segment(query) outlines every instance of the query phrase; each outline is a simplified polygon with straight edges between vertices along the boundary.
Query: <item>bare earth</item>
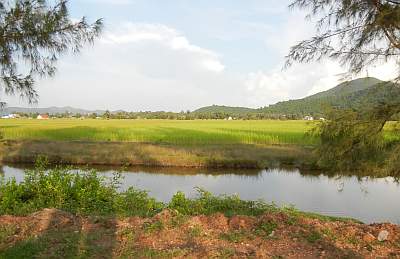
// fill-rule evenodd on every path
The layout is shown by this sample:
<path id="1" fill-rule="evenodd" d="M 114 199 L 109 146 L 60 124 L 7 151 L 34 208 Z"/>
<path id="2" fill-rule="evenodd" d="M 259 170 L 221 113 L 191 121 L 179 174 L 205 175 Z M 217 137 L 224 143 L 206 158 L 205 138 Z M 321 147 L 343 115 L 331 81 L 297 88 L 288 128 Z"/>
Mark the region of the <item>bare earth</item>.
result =
<path id="1" fill-rule="evenodd" d="M 391 224 L 375 224 L 369 225 L 348 221 L 324 221 L 303 217 L 294 218 L 282 213 L 267 214 L 260 217 L 235 216 L 228 218 L 221 214 L 191 217 L 180 215 L 173 211 L 165 210 L 152 218 L 144 218 L 134 217 L 121 219 L 97 217 L 79 217 L 56 209 L 46 209 L 26 217 L 0 216 L 0 258 L 32 257 L 41 258 L 147 258 L 292 258 L 400 258 L 400 226 Z M 388 231 L 389 235 L 386 241 L 378 241 L 377 236 L 383 230 Z"/>

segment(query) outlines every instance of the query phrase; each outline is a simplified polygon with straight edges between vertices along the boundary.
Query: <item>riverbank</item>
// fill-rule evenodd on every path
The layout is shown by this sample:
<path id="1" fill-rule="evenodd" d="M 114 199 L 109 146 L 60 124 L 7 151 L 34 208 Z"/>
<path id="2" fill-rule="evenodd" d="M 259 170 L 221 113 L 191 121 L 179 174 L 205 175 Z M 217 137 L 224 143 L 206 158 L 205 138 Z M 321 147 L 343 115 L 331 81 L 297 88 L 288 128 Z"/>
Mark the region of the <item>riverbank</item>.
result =
<path id="1" fill-rule="evenodd" d="M 38 140 L 2 140 L 0 144 L 0 161 L 7 163 L 34 163 L 39 156 L 46 156 L 52 164 L 83 165 L 141 166 L 186 167 L 213 168 L 257 168 L 276 167 L 284 165 L 289 165 L 308 168 L 313 166 L 314 160 L 311 148 L 297 145 L 273 145 L 251 144 L 218 144 L 188 145 L 160 144 L 150 143 L 98 141 L 60 141 Z"/>
<path id="2" fill-rule="evenodd" d="M 391 224 L 377 224 L 367 225 L 348 220 L 344 221 L 309 217 L 304 215 L 294 215 L 280 212 L 263 214 L 257 217 L 236 215 L 227 217 L 220 213 L 210 215 L 186 216 L 173 210 L 165 210 L 152 217 L 126 217 L 122 218 L 87 216 L 79 216 L 56 209 L 45 209 L 24 217 L 0 216 L 0 257 L 5 258 L 116 258 L 238 258 L 244 257 L 267 258 L 398 258 L 400 254 L 400 226 Z"/>

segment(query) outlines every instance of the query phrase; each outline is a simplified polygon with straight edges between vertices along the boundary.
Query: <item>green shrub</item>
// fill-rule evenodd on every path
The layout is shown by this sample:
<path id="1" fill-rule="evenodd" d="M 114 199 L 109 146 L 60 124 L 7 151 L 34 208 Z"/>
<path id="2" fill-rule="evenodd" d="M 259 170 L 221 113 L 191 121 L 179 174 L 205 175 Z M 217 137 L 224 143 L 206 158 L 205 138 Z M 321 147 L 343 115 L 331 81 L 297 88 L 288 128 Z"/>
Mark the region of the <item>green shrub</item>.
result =
<path id="1" fill-rule="evenodd" d="M 93 170 L 83 170 L 75 171 L 67 167 L 57 167 L 50 170 L 46 170 L 46 161 L 42 159 L 38 163 L 35 169 L 27 171 L 23 182 L 17 183 L 15 179 L 5 180 L 3 177 L 0 182 L 0 214 L 27 214 L 45 208 L 55 208 L 60 209 L 74 213 L 106 215 L 115 214 L 127 216 L 133 215 L 142 216 L 153 216 L 163 208 L 162 204 L 149 197 L 146 192 L 130 189 L 120 194 L 118 190 L 120 183 L 121 175 L 117 173 L 111 179 L 99 175 Z"/>
<path id="2" fill-rule="evenodd" d="M 142 217 L 150 217 L 160 212 L 164 209 L 165 205 L 162 203 L 157 201 L 153 198 L 149 197 L 147 191 L 137 190 L 131 187 L 126 191 L 119 194 L 117 198 L 117 205 L 118 211 L 120 215 L 127 216 L 134 215 Z"/>
<path id="3" fill-rule="evenodd" d="M 269 205 L 261 201 L 245 201 L 240 199 L 237 195 L 229 196 L 225 195 L 221 196 L 215 196 L 203 189 L 197 188 L 198 196 L 194 199 L 187 199 L 184 193 L 180 192 L 174 195 L 168 206 L 170 209 L 174 209 L 183 214 L 192 215 L 210 215 L 218 212 L 223 213 L 227 216 L 240 215 L 259 215 L 269 211 L 275 211 L 278 209 L 273 205 Z"/>

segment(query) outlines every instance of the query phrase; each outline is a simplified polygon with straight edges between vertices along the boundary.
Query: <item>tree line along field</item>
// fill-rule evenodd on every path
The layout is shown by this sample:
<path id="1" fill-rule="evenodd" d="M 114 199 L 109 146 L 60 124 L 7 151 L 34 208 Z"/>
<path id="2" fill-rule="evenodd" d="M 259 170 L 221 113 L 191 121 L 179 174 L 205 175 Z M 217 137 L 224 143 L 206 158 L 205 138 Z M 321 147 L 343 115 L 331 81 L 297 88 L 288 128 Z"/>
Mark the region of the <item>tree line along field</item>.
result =
<path id="1" fill-rule="evenodd" d="M 13 140 L 90 141 L 141 142 L 148 143 L 161 143 L 177 145 L 235 144 L 251 144 L 274 145 L 278 144 L 313 145 L 318 142 L 316 138 L 305 134 L 318 122 L 268 120 L 264 121 L 233 121 L 211 120 L 178 121 L 172 120 L 95 120 L 87 119 L 83 120 L 69 119 L 44 120 L 12 119 L 0 121 L 0 131 L 4 139 Z"/>

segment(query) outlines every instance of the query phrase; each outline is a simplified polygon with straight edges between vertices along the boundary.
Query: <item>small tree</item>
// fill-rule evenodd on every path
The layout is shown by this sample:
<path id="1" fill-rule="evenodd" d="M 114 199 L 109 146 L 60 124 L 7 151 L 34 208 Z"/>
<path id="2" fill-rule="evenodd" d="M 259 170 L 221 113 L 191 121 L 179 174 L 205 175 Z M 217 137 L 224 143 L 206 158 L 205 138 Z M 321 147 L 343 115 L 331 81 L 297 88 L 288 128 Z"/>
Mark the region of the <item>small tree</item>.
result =
<path id="1" fill-rule="evenodd" d="M 108 110 L 106 110 L 102 116 L 104 119 L 110 119 L 111 117 L 111 112 Z"/>
<path id="2" fill-rule="evenodd" d="M 62 54 L 69 52 L 78 53 L 85 43 L 92 43 L 94 39 L 98 36 L 102 28 L 102 20 L 100 19 L 92 23 L 88 23 L 85 16 L 78 21 L 73 21 L 68 13 L 67 0 L 59 0 L 55 1 L 54 5 L 50 5 L 47 0 L 16 0 L 14 1 L 0 1 L 0 49 L 1 53 L 0 58 L 0 90 L 7 95 L 13 95 L 17 94 L 26 99 L 31 103 L 36 101 L 38 96 L 34 87 L 35 79 L 38 77 L 53 76 L 56 71 L 56 62 Z"/>
<path id="3" fill-rule="evenodd" d="M 309 10 L 308 18 L 318 17 L 317 26 L 317 34 L 310 39 L 302 41 L 291 48 L 287 58 L 286 66 L 290 66 L 293 62 L 305 63 L 326 58 L 331 58 L 337 60 L 348 69 L 348 75 L 356 75 L 365 70 L 373 64 L 395 60 L 399 66 L 400 58 L 400 0 L 295 0 L 289 7 Z M 320 165 L 326 165 L 333 169 L 350 169 L 373 162 L 376 167 L 386 168 L 392 173 L 400 173 L 400 166 L 394 166 L 400 159 L 400 144 L 383 145 L 383 130 L 386 123 L 400 113 L 400 100 L 399 91 L 393 91 L 395 96 L 391 96 L 390 100 L 381 100 L 373 104 L 369 103 L 360 109 L 351 111 L 335 110 L 329 113 L 328 120 L 320 123 L 316 131 L 321 138 L 321 145 L 317 149 Z M 398 85 L 391 83 L 387 83 L 388 88 L 398 87 Z M 376 87 L 376 92 L 387 91 L 381 87 Z M 396 78 L 400 79 L 400 72 Z M 380 158 L 383 153 L 385 157 Z"/>
<path id="4" fill-rule="evenodd" d="M 316 28 L 318 33 L 310 39 L 302 41 L 291 48 L 287 57 L 287 61 L 286 65 L 289 66 L 294 62 L 306 63 L 315 60 L 320 60 L 327 57 L 339 60 L 342 65 L 347 67 L 350 74 L 358 74 L 371 65 L 380 62 L 385 62 L 391 59 L 399 62 L 400 50 L 400 0 L 295 0 L 289 7 L 309 10 L 308 18 L 318 17 Z"/>

